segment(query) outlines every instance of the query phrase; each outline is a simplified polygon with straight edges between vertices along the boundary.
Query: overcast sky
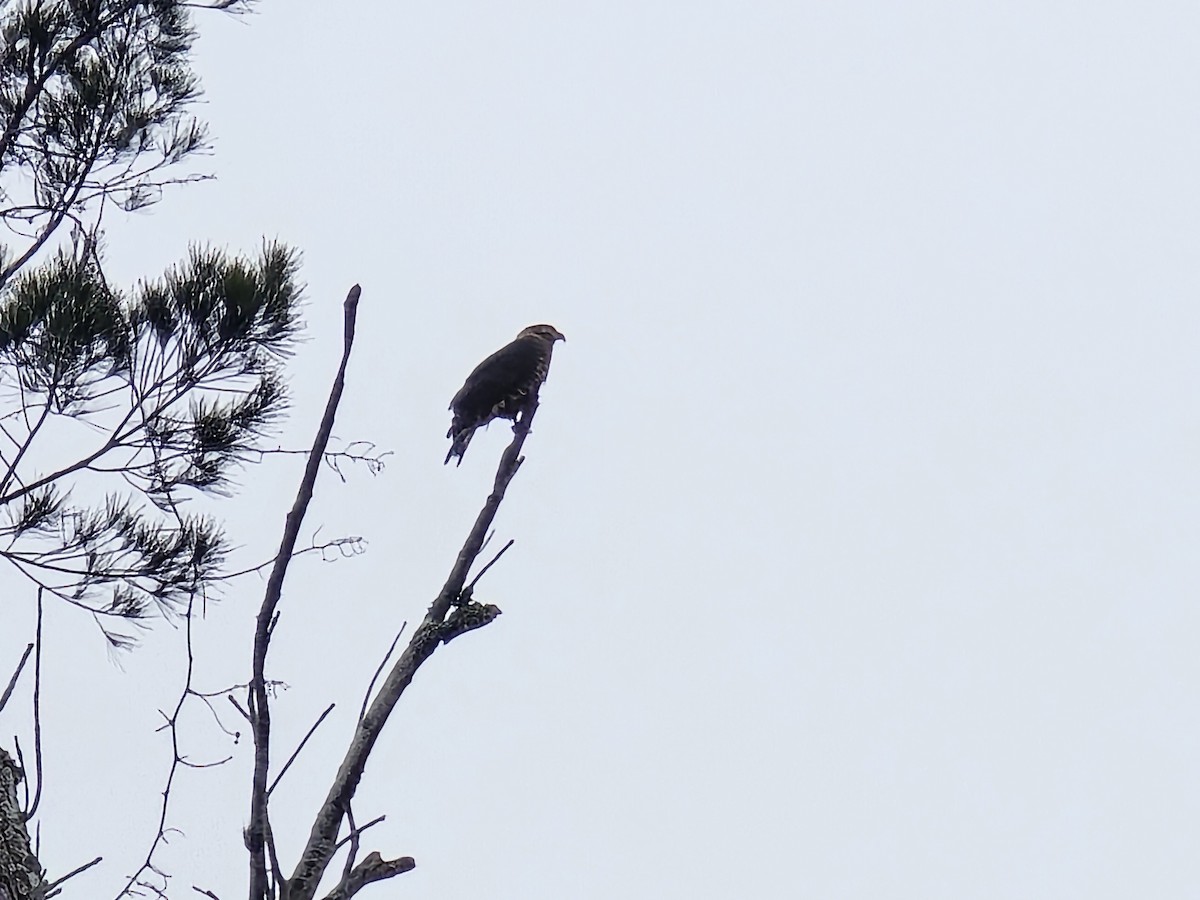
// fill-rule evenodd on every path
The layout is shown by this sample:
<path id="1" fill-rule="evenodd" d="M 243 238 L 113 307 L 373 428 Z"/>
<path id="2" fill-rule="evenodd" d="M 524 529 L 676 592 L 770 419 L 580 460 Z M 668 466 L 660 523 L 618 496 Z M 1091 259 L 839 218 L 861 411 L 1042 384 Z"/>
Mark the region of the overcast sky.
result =
<path id="1" fill-rule="evenodd" d="M 182 257 L 193 240 L 247 252 L 276 237 L 304 251 L 308 330 L 291 377 L 295 403 L 282 443 L 308 446 L 340 350 L 342 297 L 361 282 L 360 335 L 336 434 L 395 451 L 384 474 L 322 479 L 305 535 L 362 534 L 369 551 L 358 559 L 293 565 L 268 673 L 290 685 L 272 708 L 282 755 L 330 701 L 339 705 L 273 799 L 274 824 L 288 871 L 345 746 L 365 685 L 396 629 L 424 614 L 486 494 L 507 429 L 477 435 L 461 468 L 443 467 L 448 401 L 472 366 L 529 324 L 548 321 L 563 331 L 527 455 L 498 521 L 497 540 L 517 539 L 479 591 L 505 615 L 440 652 L 420 672 L 374 754 L 355 807 L 359 822 L 386 813 L 363 847 L 417 858 L 417 870 L 361 896 L 440 900 L 558 900 L 1194 898 L 1200 888 L 1200 712 L 1196 703 L 1200 519 L 1200 163 L 1200 9 L 1194 3 L 714 2 L 264 2 L 249 19 L 204 15 L 198 54 L 218 181 L 175 191 L 150 211 L 108 221 L 111 270 L 128 285 Z M 110 897 L 146 853 L 170 749 L 155 730 L 180 684 L 179 633 L 161 626 L 116 667 L 87 619 L 57 607 L 48 617 L 43 859 L 55 876 L 100 853 L 107 859 L 72 896 Z M 199 762 L 234 752 L 234 764 L 182 776 L 168 867 L 180 898 L 196 883 L 227 900 L 244 895 L 249 739 L 232 747 L 198 710 L 183 734 Z M 248 474 L 243 495 L 222 507 L 245 564 L 271 556 L 294 492 L 300 464 L 275 461 Z M 261 581 L 243 579 L 197 629 L 201 690 L 245 680 Z M 16 659 L 27 623 L 0 636 L 0 660 Z"/>

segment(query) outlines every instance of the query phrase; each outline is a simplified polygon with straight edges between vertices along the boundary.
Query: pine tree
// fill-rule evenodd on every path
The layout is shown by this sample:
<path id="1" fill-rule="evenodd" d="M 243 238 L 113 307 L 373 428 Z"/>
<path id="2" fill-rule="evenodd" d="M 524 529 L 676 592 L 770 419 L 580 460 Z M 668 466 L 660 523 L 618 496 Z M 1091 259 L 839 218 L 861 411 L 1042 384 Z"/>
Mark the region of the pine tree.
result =
<path id="1" fill-rule="evenodd" d="M 158 200 L 164 187 L 198 178 L 185 168 L 206 145 L 205 127 L 189 112 L 199 90 L 188 60 L 195 33 L 186 4 L 174 1 L 61 0 L 23 3 L 3 12 L 0 58 L 0 217 L 18 238 L 0 247 L 0 557 L 46 593 L 92 613 L 114 646 L 130 640 L 119 622 L 177 608 L 218 573 L 227 545 L 215 520 L 181 512 L 181 491 L 221 492 L 234 465 L 244 460 L 285 406 L 280 366 L 295 338 L 300 294 L 295 253 L 271 244 L 253 261 L 199 248 L 165 275 L 122 291 L 104 273 L 102 227 L 106 208 L 139 209 Z M 61 447 L 84 448 L 75 459 L 61 455 Z M 89 502 L 75 498 L 102 491 Z"/>
<path id="2" fill-rule="evenodd" d="M 206 144 L 205 128 L 190 112 L 199 90 L 188 57 L 195 34 L 189 12 L 198 7 L 238 13 L 247 0 L 0 0 L 0 218 L 14 237 L 0 245 L 0 555 L 28 584 L 38 603 L 62 601 L 90 614 L 114 648 L 131 644 L 129 625 L 158 613 L 181 616 L 186 626 L 188 673 L 174 716 L 167 717 L 176 765 L 182 762 L 175 729 L 180 711 L 191 692 L 193 605 L 222 574 L 227 545 L 217 520 L 185 511 L 189 497 L 229 493 L 235 467 L 261 459 L 264 437 L 284 410 L 283 366 L 298 334 L 298 256 L 286 247 L 270 243 L 252 260 L 198 248 L 164 275 L 121 289 L 104 274 L 103 226 L 106 208 L 138 209 L 158 201 L 166 187 L 203 178 L 187 167 Z M 440 589 L 403 647 L 401 627 L 369 686 L 344 754 L 312 823 L 287 822 L 285 828 L 309 836 L 293 860 L 277 854 L 270 804 L 272 793 L 332 705 L 288 757 L 273 748 L 268 652 L 280 611 L 284 582 L 322 461 L 357 458 L 376 471 L 380 459 L 327 451 L 353 345 L 360 288 L 356 284 L 346 296 L 342 358 L 268 577 L 251 642 L 250 681 L 223 691 L 249 722 L 254 759 L 245 842 L 250 900 L 348 899 L 369 886 L 412 870 L 417 861 L 363 848 L 363 834 L 383 817 L 357 824 L 352 807 L 370 754 L 415 673 L 440 647 L 495 620 L 501 610 L 475 596 L 481 578 L 512 545 L 511 539 L 471 577 L 510 484 L 525 460 L 521 453 L 539 403 L 536 389 L 524 394 L 490 491 Z M 98 859 L 49 883 L 29 834 L 41 784 L 28 805 L 20 799 L 21 761 L 0 748 L 0 900 L 43 900 Z M 174 765 L 163 789 L 159 833 L 121 895 L 167 896 L 169 877 L 154 861 L 165 836 Z M 31 644 L 0 696 L 2 712 L 35 644 Z M 20 597 L 0 597 L 0 618 Z M 232 693 L 244 688 L 244 706 Z"/>
<path id="3" fill-rule="evenodd" d="M 205 127 L 191 112 L 200 90 L 189 57 L 196 34 L 190 11 L 201 4 L 164 0 L 26 0 L 0 3 L 0 219 L 7 228 L 0 250 L 0 554 L 41 598 L 62 600 L 92 615 L 114 648 L 130 644 L 129 623 L 160 612 L 180 612 L 220 574 L 227 544 L 216 519 L 183 511 L 188 493 L 220 494 L 285 408 L 282 365 L 297 335 L 301 291 L 296 253 L 272 243 L 251 260 L 200 248 L 163 275 L 123 289 L 105 277 L 102 230 L 107 209 L 137 210 L 157 202 L 168 187 L 204 178 L 188 167 L 208 145 Z M 0 895 L 13 899 L 45 896 L 44 874 L 31 851 L 15 786 L 23 775 L 11 755 L 0 750 Z M 217 0 L 208 7 L 238 13 L 245 2 Z M 0 599 L 0 617 L 11 615 L 12 596 Z"/>

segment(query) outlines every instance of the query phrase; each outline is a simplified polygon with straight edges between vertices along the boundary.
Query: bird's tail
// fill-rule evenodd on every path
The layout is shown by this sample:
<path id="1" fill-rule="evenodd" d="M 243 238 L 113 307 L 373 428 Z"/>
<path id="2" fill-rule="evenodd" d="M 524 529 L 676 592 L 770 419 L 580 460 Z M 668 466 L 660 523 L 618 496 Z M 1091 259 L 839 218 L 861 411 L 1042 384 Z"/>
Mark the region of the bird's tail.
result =
<path id="1" fill-rule="evenodd" d="M 475 430 L 474 426 L 457 430 L 452 428 L 450 432 L 447 436 L 453 438 L 451 446 L 445 459 L 444 464 L 448 464 L 451 459 L 457 456 L 458 460 L 456 466 L 461 464 L 462 459 L 473 436 Z"/>

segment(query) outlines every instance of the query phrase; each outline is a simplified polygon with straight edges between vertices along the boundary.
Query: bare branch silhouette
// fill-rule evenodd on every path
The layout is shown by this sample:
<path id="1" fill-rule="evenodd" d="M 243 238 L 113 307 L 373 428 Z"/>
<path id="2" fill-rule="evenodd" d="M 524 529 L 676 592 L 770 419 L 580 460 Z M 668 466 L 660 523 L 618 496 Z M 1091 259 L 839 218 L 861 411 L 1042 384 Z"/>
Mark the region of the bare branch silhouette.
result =
<path id="1" fill-rule="evenodd" d="M 504 554 L 516 542 L 511 538 L 493 557 L 488 563 L 484 565 L 474 578 L 464 589 L 464 593 L 469 595 L 473 590 L 476 584 L 481 580 L 483 576 Z"/>
<path id="2" fill-rule="evenodd" d="M 61 885 L 69 879 L 86 871 L 102 862 L 103 857 L 97 857 L 86 863 L 83 864 L 46 886 L 45 890 L 46 892 L 45 896 L 48 900 L 61 892 Z"/>
<path id="3" fill-rule="evenodd" d="M 330 703 L 313 724 L 278 773 L 266 791 L 268 796 L 272 793 L 292 764 L 299 755 L 308 741 L 327 717 L 335 709 L 335 704 Z"/>
<path id="4" fill-rule="evenodd" d="M 391 658 L 400 639 L 407 627 L 407 622 L 404 622 L 393 639 L 388 649 L 369 682 L 358 716 L 359 723 L 365 715 L 375 688 L 375 686 Z"/>
<path id="5" fill-rule="evenodd" d="M 34 648 L 34 644 L 30 643 L 26 647 L 17 666 L 12 675 L 9 682 L 0 698 L 0 712 L 4 709 L 12 694 L 21 673 L 30 655 Z"/>
<path id="6" fill-rule="evenodd" d="M 270 833 L 268 806 L 268 770 L 270 758 L 270 715 L 265 673 L 266 658 L 284 581 L 330 437 L 345 383 L 345 377 L 353 345 L 357 310 L 361 289 L 356 283 L 350 290 L 344 303 L 344 338 L 342 358 L 308 460 L 295 502 L 287 517 L 283 536 L 257 617 L 253 653 L 249 712 L 255 750 L 250 819 L 246 832 L 246 842 L 250 857 L 250 897 L 255 900 L 269 897 L 267 852 Z M 276 885 L 281 882 L 282 876 L 273 860 Z"/>
<path id="7" fill-rule="evenodd" d="M 492 490 L 458 554 L 447 579 L 400 657 L 396 660 L 374 700 L 360 720 L 326 798 L 316 816 L 309 837 L 287 889 L 288 900 L 312 900 L 338 846 L 338 835 L 372 750 L 391 713 L 420 666 L 435 652 L 439 645 L 490 622 L 501 613 L 497 607 L 474 602 L 465 586 L 467 574 L 481 551 L 505 493 L 525 458 L 520 455 L 538 405 L 537 394 L 530 397 L 513 427 L 514 437 L 501 457 Z M 347 900 L 366 885 L 412 870 L 416 863 L 410 856 L 387 861 L 374 851 L 342 877 L 327 899 Z"/>
<path id="8" fill-rule="evenodd" d="M 44 779 L 42 751 L 41 706 L 41 671 L 43 640 L 43 600 L 42 591 L 40 588 L 37 595 L 37 613 L 35 634 L 33 703 L 33 717 L 36 787 L 35 793 L 26 813 L 26 819 L 33 819 L 40 804 Z"/>
<path id="9" fill-rule="evenodd" d="M 216 763 L 202 764 L 192 763 L 187 760 L 180 747 L 179 720 L 188 698 L 193 695 L 192 684 L 195 667 L 192 636 L 194 608 L 194 599 L 189 604 L 184 621 L 184 638 L 186 657 L 184 683 L 170 716 L 163 712 L 165 723 L 159 730 L 166 730 L 169 735 L 172 756 L 162 792 L 156 831 L 143 862 L 129 877 L 117 897 L 136 895 L 145 889 L 160 895 L 165 893 L 169 876 L 154 864 L 155 855 L 168 840 L 168 836 L 178 830 L 167 826 L 174 784 L 180 767 L 204 768 L 228 762 L 228 758 Z M 159 879 L 160 885 L 144 880 L 147 873 Z"/>

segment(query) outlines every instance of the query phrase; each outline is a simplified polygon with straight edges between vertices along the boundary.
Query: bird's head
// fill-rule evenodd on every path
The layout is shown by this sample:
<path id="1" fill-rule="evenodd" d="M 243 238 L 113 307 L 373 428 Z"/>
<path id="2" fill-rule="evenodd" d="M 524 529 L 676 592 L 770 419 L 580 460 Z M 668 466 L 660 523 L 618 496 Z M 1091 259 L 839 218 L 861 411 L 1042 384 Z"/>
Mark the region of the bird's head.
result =
<path id="1" fill-rule="evenodd" d="M 547 324 L 537 324 L 525 328 L 518 334 L 517 338 L 532 337 L 537 337 L 547 341 L 552 344 L 556 341 L 561 340 L 565 342 L 565 336 L 552 326 Z"/>

